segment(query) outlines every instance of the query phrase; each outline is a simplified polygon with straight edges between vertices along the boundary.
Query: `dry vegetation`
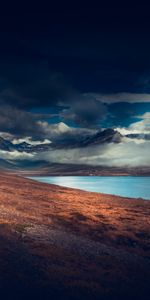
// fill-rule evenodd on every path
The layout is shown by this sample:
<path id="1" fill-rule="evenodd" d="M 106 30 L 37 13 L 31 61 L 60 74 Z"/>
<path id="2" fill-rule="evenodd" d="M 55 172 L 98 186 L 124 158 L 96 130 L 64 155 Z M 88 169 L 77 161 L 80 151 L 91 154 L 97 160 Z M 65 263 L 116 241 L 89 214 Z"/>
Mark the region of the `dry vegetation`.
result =
<path id="1" fill-rule="evenodd" d="M 92 193 L 40 183 L 17 176 L 1 172 L 0 179 L 0 292 L 4 295 L 3 299 L 16 299 L 17 295 L 19 299 L 27 298 L 36 299 L 139 299 L 149 299 L 148 295 L 150 288 L 150 201 L 127 199 L 115 196 Z"/>

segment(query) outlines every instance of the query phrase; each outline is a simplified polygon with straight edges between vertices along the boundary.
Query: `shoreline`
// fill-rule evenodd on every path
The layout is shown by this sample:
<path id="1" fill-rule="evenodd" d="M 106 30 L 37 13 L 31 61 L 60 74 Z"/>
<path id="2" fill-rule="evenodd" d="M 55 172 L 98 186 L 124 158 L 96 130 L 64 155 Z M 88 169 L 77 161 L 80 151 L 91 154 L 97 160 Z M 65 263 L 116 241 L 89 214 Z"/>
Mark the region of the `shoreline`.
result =
<path id="1" fill-rule="evenodd" d="M 54 185 L 58 187 L 61 187 L 74 189 L 78 191 L 83 191 L 87 192 L 100 194 L 105 196 L 106 195 L 107 195 L 129 199 L 134 200 L 139 200 L 150 201 L 150 198 L 136 197 L 125 196 L 116 194 L 102 192 L 92 191 L 85 189 L 81 188 L 71 187 L 63 185 L 61 185 L 53 183 L 52 185 Z M 25 178 L 40 182 L 41 183 L 45 184 L 45 183 L 50 185 L 52 184 L 47 182 L 43 182 L 41 181 L 36 179 L 36 178 L 43 177 L 75 177 L 73 176 L 42 176 L 38 175 L 40 176 L 23 177 Z M 105 176 L 91 176 L 93 177 L 107 177 Z M 91 177 L 89 176 L 81 176 L 82 177 Z M 130 177 L 135 177 L 133 176 L 127 176 Z M 109 177 L 113 177 L 111 176 L 106 176 Z M 141 177 L 139 176 L 134 176 L 137 177 Z M 77 176 L 77 177 L 81 177 L 79 176 Z M 148 177 L 146 176 L 145 176 L 146 178 Z M 142 177 L 144 177 L 143 175 Z"/>

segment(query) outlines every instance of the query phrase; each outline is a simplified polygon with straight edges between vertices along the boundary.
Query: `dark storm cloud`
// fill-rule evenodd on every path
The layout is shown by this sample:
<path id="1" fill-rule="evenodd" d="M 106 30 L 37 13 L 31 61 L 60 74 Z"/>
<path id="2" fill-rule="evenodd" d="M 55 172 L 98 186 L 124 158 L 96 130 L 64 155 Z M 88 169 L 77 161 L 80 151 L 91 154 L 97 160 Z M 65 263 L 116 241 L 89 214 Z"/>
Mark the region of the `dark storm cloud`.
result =
<path id="1" fill-rule="evenodd" d="M 8 61 L 1 61 L 0 76 L 0 107 L 1 105 L 0 116 L 1 120 L 0 125 L 0 131 L 8 131 L 8 132 L 20 135 L 27 136 L 27 135 L 45 138 L 45 133 L 42 126 L 38 121 L 50 118 L 57 115 L 63 122 L 72 121 L 80 127 L 99 127 L 103 124 L 107 124 L 106 127 L 110 126 L 111 127 L 121 125 L 126 126 L 134 120 L 131 120 L 133 116 L 138 114 L 136 107 L 136 104 L 134 108 L 131 104 L 142 101 L 148 103 L 150 99 L 149 94 L 127 93 L 98 94 L 94 93 L 85 93 L 83 94 L 76 89 L 72 87 L 71 83 L 60 73 L 52 71 L 47 63 L 43 61 L 34 61 L 26 63 L 22 61 L 22 58 L 14 62 L 11 57 Z M 42 107 L 49 108 L 55 106 L 63 107 L 59 114 L 41 114 L 39 113 L 35 115 L 30 112 Z M 121 103 L 126 101 L 126 104 Z"/>
<path id="2" fill-rule="evenodd" d="M 6 106 L 0 106 L 0 131 L 4 132 L 8 132 L 14 135 L 23 136 L 27 136 L 42 137 L 43 139 L 44 134 L 43 130 L 36 120 L 34 116 L 30 113 L 13 107 L 8 105 L 4 105 Z"/>
<path id="3" fill-rule="evenodd" d="M 22 62 L 16 62 L 16 64 L 10 62 L 8 67 L 7 61 L 5 65 L 0 71 L 1 80 L 0 103 L 2 104 L 6 103 L 20 108 L 29 109 L 36 107 L 48 106 L 52 105 L 57 104 L 61 101 L 70 98 L 72 92 L 70 87 L 66 83 L 64 78 L 61 74 L 50 71 L 46 65 L 38 63 L 36 64 L 26 64 Z"/>
<path id="4" fill-rule="evenodd" d="M 106 118 L 107 114 L 107 106 L 103 103 L 101 103 L 91 96 L 85 95 L 77 95 L 77 97 L 69 109 L 65 109 L 60 115 L 66 120 L 70 120 L 81 126 L 89 127 L 93 127 L 97 125 L 97 123 L 98 123 Z"/>
<path id="5" fill-rule="evenodd" d="M 45 119 L 43 115 L 33 116 L 34 109 L 44 107 L 45 111 L 52 106 L 64 106 L 59 115 L 64 122 L 71 121 L 81 127 L 96 127 L 106 120 L 108 127 L 109 121 L 111 126 L 116 125 L 122 121 L 122 125 L 134 116 L 136 110 L 127 104 L 122 106 L 121 102 L 125 93 L 136 95 L 127 99 L 130 104 L 135 101 L 137 94 L 149 93 L 149 76 L 150 60 L 149 56 L 150 48 L 148 19 L 141 16 L 141 9 L 138 5 L 131 10 L 113 5 L 109 11 L 106 5 L 99 10 L 86 7 L 77 9 L 63 8 L 52 11 L 48 9 L 43 11 L 25 12 L 19 16 L 15 13 L 6 18 L 3 13 L 0 19 L 0 39 L 1 43 L 0 54 L 0 104 L 1 108 L 0 115 L 0 130 L 22 135 L 45 135 L 44 127 L 37 121 Z M 92 93 L 98 93 L 104 96 L 98 99 Z M 112 104 L 117 97 L 118 104 Z M 120 93 L 120 100 L 115 94 Z M 137 9 L 137 19 L 134 13 Z M 107 100 L 105 94 L 109 95 Z M 103 97 L 106 101 L 101 101 Z M 148 10 L 145 10 L 146 16 Z"/>
<path id="6" fill-rule="evenodd" d="M 107 111 L 106 106 L 95 99 L 91 96 L 87 95 L 83 95 L 75 89 L 67 82 L 62 74 L 50 71 L 47 65 L 43 63 L 29 64 L 25 64 L 21 61 L 16 63 L 9 61 L 9 66 L 7 61 L 2 63 L 2 67 L 0 70 L 1 79 L 0 94 L 0 106 L 9 105 L 12 111 L 14 106 L 14 115 L 16 114 L 15 110 L 20 109 L 24 111 L 24 115 L 29 115 L 25 111 L 35 110 L 33 109 L 36 108 L 59 106 L 63 105 L 66 109 L 61 112 L 59 116 L 66 120 L 71 120 L 80 125 L 89 127 L 95 125 L 98 120 L 105 118 Z M 38 114 L 39 120 L 44 118 Z M 22 128 L 22 124 L 18 130 L 19 132 Z M 19 119 L 21 123 L 22 113 Z M 26 133 L 25 127 L 26 122 L 23 127 Z M 7 116 L 10 112 L 10 108 L 7 113 Z M 32 116 L 32 122 L 35 122 Z M 10 117 L 12 118 L 12 112 Z M 6 123 L 6 129 L 8 126 Z M 1 125 L 1 131 L 3 127 Z M 56 114 L 53 114 L 54 117 Z"/>

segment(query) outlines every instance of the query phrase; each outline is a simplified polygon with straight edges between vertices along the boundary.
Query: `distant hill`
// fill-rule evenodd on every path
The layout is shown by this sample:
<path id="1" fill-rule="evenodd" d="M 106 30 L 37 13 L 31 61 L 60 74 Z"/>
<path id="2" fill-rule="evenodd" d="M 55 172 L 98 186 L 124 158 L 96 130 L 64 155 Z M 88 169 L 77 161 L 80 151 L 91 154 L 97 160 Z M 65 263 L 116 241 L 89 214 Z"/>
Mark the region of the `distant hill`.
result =
<path id="1" fill-rule="evenodd" d="M 0 170 L 8 170 L 12 172 L 15 172 L 27 175 L 31 175 L 52 176 L 150 176 L 150 167 L 140 167 L 132 168 L 128 167 L 124 168 L 120 167 L 109 167 L 101 166 L 83 165 L 69 164 L 49 163 L 45 161 L 38 161 L 20 160 L 14 161 L 11 160 L 7 161 L 0 159 Z"/>

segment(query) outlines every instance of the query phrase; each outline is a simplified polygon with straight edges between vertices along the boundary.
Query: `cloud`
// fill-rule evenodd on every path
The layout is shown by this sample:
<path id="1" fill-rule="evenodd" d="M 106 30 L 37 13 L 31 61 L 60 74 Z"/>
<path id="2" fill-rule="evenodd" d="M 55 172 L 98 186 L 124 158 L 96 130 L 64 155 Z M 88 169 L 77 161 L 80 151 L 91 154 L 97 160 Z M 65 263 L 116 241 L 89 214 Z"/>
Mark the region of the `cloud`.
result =
<path id="1" fill-rule="evenodd" d="M 30 144 L 31 145 L 40 145 L 38 144 L 42 145 L 46 144 L 51 143 L 51 141 L 47 139 L 45 139 L 42 141 L 37 140 L 33 140 L 32 137 L 28 137 L 22 138 L 17 139 L 13 137 L 11 137 L 11 141 L 14 145 L 17 144 L 25 142 Z"/>
<path id="2" fill-rule="evenodd" d="M 86 128 L 78 128 L 70 127 L 63 122 L 60 122 L 56 124 L 48 124 L 47 122 L 43 122 L 39 121 L 39 125 L 41 126 L 46 137 L 50 139 L 53 142 L 58 142 L 56 143 L 62 142 L 66 145 L 76 141 L 77 142 L 81 139 L 85 138 L 86 136 L 90 136 L 95 134 L 97 131 L 96 129 Z"/>
<path id="3" fill-rule="evenodd" d="M 16 150 L 14 151 L 10 151 L 12 152 L 0 150 L 0 159 L 11 160 L 30 160 L 34 158 L 34 154 L 32 153 L 20 152 Z"/>
<path id="4" fill-rule="evenodd" d="M 76 128 L 70 127 L 63 122 L 61 122 L 54 124 L 50 124 L 46 121 L 38 120 L 37 114 L 33 114 L 29 112 L 13 107 L 9 105 L 0 107 L 0 136 L 7 139 L 16 142 L 14 143 L 25 141 L 32 144 L 39 143 L 47 142 L 54 141 L 52 142 L 59 141 L 63 141 L 67 142 L 73 141 L 83 136 L 95 134 L 97 130 L 85 128 Z"/>
<path id="5" fill-rule="evenodd" d="M 48 107 L 52 105 L 57 105 L 62 101 L 66 101 L 71 98 L 74 93 L 74 91 L 70 85 L 67 82 L 62 74 L 58 72 L 51 71 L 49 68 L 47 63 L 43 62 L 36 62 L 32 61 L 32 63 L 23 61 L 19 61 L 7 60 L 9 61 L 0 62 L 1 67 L 0 72 L 0 104 L 3 105 L 5 104 L 12 105 L 18 108 L 27 110 L 35 107 L 39 107 L 43 106 Z"/>
<path id="6" fill-rule="evenodd" d="M 71 149 L 59 150 L 51 151 L 43 153 L 37 155 L 36 159 L 43 159 L 43 158 L 49 162 L 53 162 L 71 164 L 84 164 L 96 166 L 124 167 L 128 166 L 132 167 L 141 166 L 145 166 L 150 165 L 150 158 L 149 153 L 150 145 L 150 141 L 146 141 L 142 143 L 137 143 L 128 139 L 124 139 L 121 144 L 116 144 L 112 143 L 105 145 L 82 148 Z"/>
<path id="7" fill-rule="evenodd" d="M 62 117 L 66 120 L 70 120 L 83 127 L 84 126 L 91 127 L 96 126 L 97 123 L 105 119 L 108 113 L 107 108 L 105 104 L 101 103 L 91 96 L 89 95 L 77 95 L 77 96 L 71 104 L 71 107 L 67 109 L 64 109 L 60 115 Z"/>
<path id="8" fill-rule="evenodd" d="M 54 124 L 50 124 L 47 122 L 43 122 L 39 121 L 38 124 L 43 128 L 44 132 L 48 135 L 53 135 L 54 137 L 58 135 L 63 134 L 67 132 L 70 132 L 71 130 L 71 128 L 65 124 L 66 123 L 61 122 Z"/>
<path id="9" fill-rule="evenodd" d="M 136 122 L 134 123 L 129 126 L 129 130 L 130 130 L 134 133 L 141 133 L 146 134 L 150 133 L 150 119 L 146 118 L 138 122 Z"/>
<path id="10" fill-rule="evenodd" d="M 115 129 L 123 135 L 132 134 L 140 134 L 142 135 L 143 133 L 143 137 L 144 139 L 144 134 L 150 134 L 150 122 L 149 113 L 147 113 L 143 115 L 144 119 L 137 122 L 132 123 L 130 126 L 126 127 L 119 128 L 119 127 Z"/>
<path id="11" fill-rule="evenodd" d="M 147 112 L 142 115 L 135 116 L 137 117 L 135 118 L 144 119 L 150 119 L 150 112 Z"/>
<path id="12" fill-rule="evenodd" d="M 48 123 L 48 119 L 52 117 L 58 117 L 63 123 L 72 122 L 76 125 L 82 128 L 97 128 L 103 126 L 104 122 L 108 128 L 108 126 L 113 127 L 122 122 L 123 126 L 126 120 L 132 118 L 135 112 L 127 107 L 121 110 L 119 106 L 121 102 L 132 103 L 150 103 L 150 94 L 124 93 L 105 94 L 87 93 L 82 93 L 76 89 L 69 83 L 68 83 L 63 74 L 50 70 L 48 63 L 42 60 L 38 62 L 33 61 L 31 62 L 26 62 L 20 59 L 14 62 L 11 58 L 7 61 L 1 62 L 0 77 L 0 131 L 14 135 L 18 138 L 31 136 L 35 140 L 54 139 L 59 137 L 71 140 L 71 133 L 74 140 L 75 136 L 75 131 L 68 129 L 64 132 L 57 128 L 57 125 L 52 126 Z M 54 106 L 59 107 L 59 114 L 41 113 L 36 114 L 31 112 L 38 108 L 40 112 L 40 107 L 49 108 Z M 112 108 L 110 104 L 114 104 L 115 102 L 118 106 Z"/>
<path id="13" fill-rule="evenodd" d="M 38 136 L 42 137 L 44 134 L 42 127 L 40 126 L 32 113 L 13 107 L 9 105 L 3 105 L 1 106 L 0 107 L 0 131 L 3 132 L 7 132 L 13 135 L 30 136 L 30 135 L 36 137 Z"/>
<path id="14" fill-rule="evenodd" d="M 5 132 L 0 132 L 0 137 L 1 137 L 7 140 L 11 141 L 14 137 L 15 136 L 9 133 L 4 131 Z"/>
<path id="15" fill-rule="evenodd" d="M 95 99 L 104 103 L 110 104 L 113 103 L 127 102 L 128 103 L 149 103 L 150 101 L 150 94 L 142 93 L 126 93 L 122 92 L 120 93 L 109 94 L 105 94 L 89 93 L 88 95 L 94 97 Z M 86 95 L 88 94 L 84 94 Z"/>
<path id="16" fill-rule="evenodd" d="M 0 130 L 12 133 L 14 129 L 14 134 L 24 127 L 25 131 L 24 135 L 28 135 L 27 131 L 27 124 L 30 124 L 31 133 L 36 126 L 37 134 L 39 131 L 39 124 L 34 121 L 35 117 L 38 121 L 48 118 L 59 116 L 62 120 L 66 121 L 70 120 L 82 127 L 94 127 L 101 120 L 105 119 L 107 112 L 107 107 L 90 95 L 83 95 L 69 83 L 66 80 L 62 73 L 51 71 L 46 63 L 26 63 L 17 61 L 17 63 L 10 60 L 10 61 L 1 62 L 0 77 L 0 103 L 1 109 L 0 114 L 3 118 L 4 122 L 0 124 Z M 63 107 L 65 108 L 58 114 L 31 114 L 31 111 L 38 108 L 50 108 L 54 106 Z M 6 111 L 4 116 L 2 116 L 2 109 Z M 8 121 L 9 122 L 5 123 L 6 116 Z M 17 126 L 15 126 L 15 118 L 16 120 Z M 25 117 L 27 120 L 25 123 Z M 22 125 L 26 123 L 26 126 Z"/>
<path id="17" fill-rule="evenodd" d="M 150 165 L 150 158 L 149 153 L 150 145 L 150 141 L 146 141 L 132 140 L 128 138 L 122 138 L 122 142 L 118 144 L 114 143 L 105 144 L 79 148 L 74 148 L 55 149 L 55 151 L 52 149 L 48 151 L 37 153 L 30 153 L 14 151 L 10 152 L 6 151 L 0 151 L 0 158 L 6 159 L 17 160 L 24 160 L 26 159 L 30 161 L 36 161 L 43 160 L 52 163 L 59 163 L 70 164 L 99 166 L 120 167 L 139 167 L 146 166 Z"/>

